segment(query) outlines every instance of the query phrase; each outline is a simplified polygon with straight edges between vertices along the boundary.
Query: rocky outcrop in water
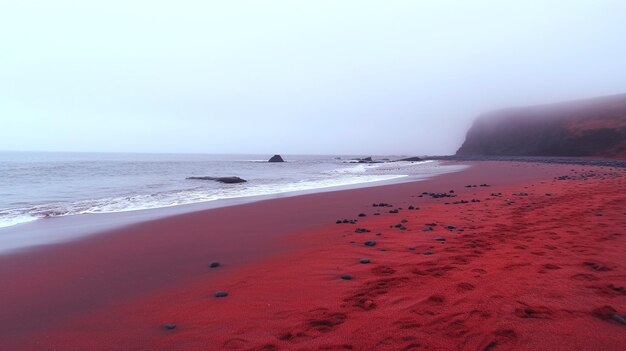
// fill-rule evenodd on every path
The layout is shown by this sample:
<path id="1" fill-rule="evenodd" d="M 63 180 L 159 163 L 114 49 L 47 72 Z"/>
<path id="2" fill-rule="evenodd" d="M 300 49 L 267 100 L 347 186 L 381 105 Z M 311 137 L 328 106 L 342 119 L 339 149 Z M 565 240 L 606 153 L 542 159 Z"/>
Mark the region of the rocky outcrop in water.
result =
<path id="1" fill-rule="evenodd" d="M 405 158 L 397 160 L 397 161 L 401 161 L 416 162 L 422 161 L 424 160 L 419 157 L 407 157 L 409 158 Z"/>
<path id="2" fill-rule="evenodd" d="M 271 157 L 268 161 L 269 162 L 285 162 L 281 156 L 279 155 L 275 155 Z"/>
<path id="3" fill-rule="evenodd" d="M 456 153 L 461 156 L 478 155 L 501 156 L 557 156 L 611 158 L 626 159 L 626 94 L 546 105 L 505 109 L 488 113 L 478 118 L 468 132 L 464 143 Z"/>
<path id="4" fill-rule="evenodd" d="M 185 179 L 192 180 L 210 180 L 228 184 L 232 184 L 241 183 L 247 182 L 247 181 L 239 177 L 234 176 L 232 177 L 210 177 L 206 176 L 208 177 L 189 177 Z"/>

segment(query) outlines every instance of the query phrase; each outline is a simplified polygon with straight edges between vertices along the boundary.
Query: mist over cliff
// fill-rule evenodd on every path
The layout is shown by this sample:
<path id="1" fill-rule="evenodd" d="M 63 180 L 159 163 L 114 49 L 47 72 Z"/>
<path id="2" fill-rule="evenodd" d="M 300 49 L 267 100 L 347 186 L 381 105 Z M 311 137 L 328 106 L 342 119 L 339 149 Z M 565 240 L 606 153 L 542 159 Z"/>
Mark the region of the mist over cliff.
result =
<path id="1" fill-rule="evenodd" d="M 467 133 L 465 141 L 458 151 L 457 155 L 537 156 L 572 156 L 626 159 L 626 93 L 583 100 L 571 101 L 545 105 L 511 108 L 490 112 L 478 117 Z"/>

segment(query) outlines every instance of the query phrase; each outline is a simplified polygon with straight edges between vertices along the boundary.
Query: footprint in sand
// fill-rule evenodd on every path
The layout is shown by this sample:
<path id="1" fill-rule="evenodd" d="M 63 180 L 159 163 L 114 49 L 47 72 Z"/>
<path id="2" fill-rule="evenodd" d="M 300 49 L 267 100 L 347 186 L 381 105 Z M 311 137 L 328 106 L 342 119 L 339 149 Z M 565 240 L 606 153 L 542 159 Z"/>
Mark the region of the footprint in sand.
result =
<path id="1" fill-rule="evenodd" d="M 514 342 L 517 338 L 517 333 L 512 329 L 499 329 L 493 332 L 491 336 L 485 344 L 485 346 L 480 348 L 481 350 L 486 351 L 491 350 L 503 344 Z"/>
<path id="2" fill-rule="evenodd" d="M 372 274 L 379 276 L 385 276 L 394 274 L 396 272 L 393 268 L 386 266 L 376 266 L 371 270 Z"/>
<path id="3" fill-rule="evenodd" d="M 239 350 L 248 347 L 249 342 L 245 339 L 239 338 L 234 338 L 227 340 L 223 345 L 223 349 L 228 350 Z"/>
<path id="4" fill-rule="evenodd" d="M 526 318 L 547 319 L 551 319 L 553 315 L 553 311 L 547 307 L 543 306 L 532 306 L 519 302 L 523 306 L 516 308 L 514 314 L 521 318 Z"/>
<path id="5" fill-rule="evenodd" d="M 572 280 L 590 281 L 594 281 L 600 279 L 593 275 L 584 273 L 579 273 L 574 275 L 573 275 L 569 278 Z"/>
<path id="6" fill-rule="evenodd" d="M 597 262 L 587 261 L 588 262 L 584 262 L 583 265 L 596 271 L 603 272 L 612 270 L 609 267 L 603 264 Z"/>
<path id="7" fill-rule="evenodd" d="M 463 282 L 464 283 L 459 283 L 457 286 L 457 292 L 465 292 L 470 291 L 475 289 L 475 287 L 474 285 L 469 283 Z"/>

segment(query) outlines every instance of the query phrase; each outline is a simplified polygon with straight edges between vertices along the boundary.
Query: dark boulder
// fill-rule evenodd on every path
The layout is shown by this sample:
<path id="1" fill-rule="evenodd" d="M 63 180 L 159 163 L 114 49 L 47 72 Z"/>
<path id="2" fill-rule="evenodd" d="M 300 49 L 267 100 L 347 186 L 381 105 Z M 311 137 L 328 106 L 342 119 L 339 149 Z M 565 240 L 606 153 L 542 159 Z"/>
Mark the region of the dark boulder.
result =
<path id="1" fill-rule="evenodd" d="M 211 180 L 227 184 L 231 184 L 242 183 L 247 182 L 247 181 L 239 177 L 234 176 L 232 177 L 210 177 L 206 176 L 208 177 L 189 177 L 185 179 L 192 180 Z"/>
<path id="2" fill-rule="evenodd" d="M 271 157 L 268 161 L 269 162 L 285 162 L 281 156 L 279 155 L 275 155 Z"/>
<path id="3" fill-rule="evenodd" d="M 225 291 L 218 291 L 214 293 L 214 296 L 217 298 L 221 298 L 229 296 L 227 295 L 229 294 Z"/>

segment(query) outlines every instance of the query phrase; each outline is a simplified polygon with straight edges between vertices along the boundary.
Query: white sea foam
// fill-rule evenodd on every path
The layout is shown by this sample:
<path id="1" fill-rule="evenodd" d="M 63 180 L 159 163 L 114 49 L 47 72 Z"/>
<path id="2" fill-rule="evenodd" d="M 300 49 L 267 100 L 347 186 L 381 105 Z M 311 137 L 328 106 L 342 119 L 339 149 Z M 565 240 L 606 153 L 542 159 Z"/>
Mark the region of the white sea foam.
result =
<path id="1" fill-rule="evenodd" d="M 7 227 L 19 224 L 26 223 L 34 221 L 38 219 L 39 218 L 28 214 L 14 214 L 12 215 L 0 215 L 0 228 L 5 227 Z"/>
<path id="2" fill-rule="evenodd" d="M 337 176 L 324 179 L 310 180 L 282 183 L 273 183 L 249 186 L 244 184 L 217 188 L 200 188 L 148 194 L 144 194 L 61 203 L 53 203 L 25 208 L 14 209 L 0 214 L 0 228 L 33 221 L 39 218 L 63 216 L 90 213 L 110 213 L 132 211 L 167 207 L 225 199 L 276 194 L 301 191 L 306 191 L 396 179 L 407 175 L 362 175 L 354 176 L 350 174 L 366 172 L 360 165 L 352 169 L 348 168 L 335 172 Z"/>

